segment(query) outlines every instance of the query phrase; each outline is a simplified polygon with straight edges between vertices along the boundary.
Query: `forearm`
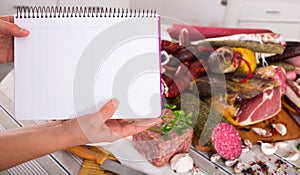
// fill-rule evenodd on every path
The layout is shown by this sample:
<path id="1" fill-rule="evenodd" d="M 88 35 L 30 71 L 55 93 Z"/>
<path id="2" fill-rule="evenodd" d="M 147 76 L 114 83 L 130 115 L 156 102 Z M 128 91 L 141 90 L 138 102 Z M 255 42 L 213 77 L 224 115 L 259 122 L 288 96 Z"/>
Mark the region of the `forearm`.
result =
<path id="1" fill-rule="evenodd" d="M 88 141 L 82 132 L 79 127 L 76 119 L 65 121 L 60 121 L 52 122 L 42 125 L 35 126 L 0 132 L 0 153 L 1 157 L 0 162 L 0 171 L 32 159 L 63 149 L 70 146 L 78 145 L 87 143 Z"/>
<path id="2" fill-rule="evenodd" d="M 69 120 L 52 122 L 47 124 L 0 132 L 0 171 L 21 163 L 71 146 L 87 144 L 92 142 L 96 143 L 101 142 L 109 142 L 135 134 L 151 127 L 161 122 L 161 119 L 149 119 L 137 120 L 130 123 L 124 120 L 109 120 L 113 115 L 119 102 L 115 99 L 113 99 L 108 102 L 97 112 Z"/>

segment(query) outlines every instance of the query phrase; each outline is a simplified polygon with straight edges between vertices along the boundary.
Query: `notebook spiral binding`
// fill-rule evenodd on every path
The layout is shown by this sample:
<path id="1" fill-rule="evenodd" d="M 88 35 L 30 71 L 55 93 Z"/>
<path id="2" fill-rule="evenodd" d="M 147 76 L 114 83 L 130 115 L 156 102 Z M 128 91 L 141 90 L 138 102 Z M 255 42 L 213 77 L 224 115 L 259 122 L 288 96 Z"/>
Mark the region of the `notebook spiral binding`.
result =
<path id="1" fill-rule="evenodd" d="M 122 8 L 102 7 L 70 7 L 48 6 L 19 6 L 18 8 L 17 6 L 17 11 L 16 18 L 56 18 L 89 17 L 123 17 L 125 18 L 130 17 L 128 18 L 135 17 L 157 17 L 157 13 L 156 10 L 126 9 Z"/>

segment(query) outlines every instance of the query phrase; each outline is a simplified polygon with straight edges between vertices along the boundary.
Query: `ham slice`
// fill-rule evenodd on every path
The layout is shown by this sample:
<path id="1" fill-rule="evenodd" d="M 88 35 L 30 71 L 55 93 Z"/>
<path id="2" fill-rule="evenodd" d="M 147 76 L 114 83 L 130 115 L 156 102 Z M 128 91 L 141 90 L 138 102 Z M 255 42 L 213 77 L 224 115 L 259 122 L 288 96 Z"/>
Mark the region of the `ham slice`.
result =
<path id="1" fill-rule="evenodd" d="M 261 78 L 273 80 L 279 84 L 282 92 L 282 95 L 284 95 L 286 91 L 287 86 L 286 83 L 286 73 L 284 69 L 282 67 L 276 66 L 271 65 L 271 66 L 257 68 L 255 72 L 255 74 L 261 77 Z"/>
<path id="2" fill-rule="evenodd" d="M 266 90 L 261 93 L 250 100 L 246 101 L 242 103 L 241 107 L 236 116 L 233 116 L 233 119 L 239 123 L 239 125 L 243 126 L 251 124 L 257 123 L 270 118 L 277 114 L 280 110 L 281 108 L 281 104 L 280 102 L 281 98 L 281 94 L 280 87 L 274 87 L 274 88 Z"/>
<path id="3" fill-rule="evenodd" d="M 217 83 L 220 82 L 217 77 L 203 77 L 199 79 L 195 82 L 197 86 L 190 86 L 193 87 L 197 87 L 197 89 L 189 89 L 194 93 L 199 93 L 198 95 L 203 99 L 211 98 L 212 102 L 211 106 L 216 110 L 224 115 L 228 121 L 235 125 L 244 126 L 254 124 L 270 118 L 277 114 L 281 108 L 281 100 L 282 92 L 280 84 L 272 80 L 268 79 L 264 79 L 258 76 L 252 76 L 248 81 L 244 83 L 240 83 L 244 77 L 240 75 L 236 74 L 234 75 L 226 75 L 226 83 Z M 211 89 L 215 90 L 212 94 Z"/>

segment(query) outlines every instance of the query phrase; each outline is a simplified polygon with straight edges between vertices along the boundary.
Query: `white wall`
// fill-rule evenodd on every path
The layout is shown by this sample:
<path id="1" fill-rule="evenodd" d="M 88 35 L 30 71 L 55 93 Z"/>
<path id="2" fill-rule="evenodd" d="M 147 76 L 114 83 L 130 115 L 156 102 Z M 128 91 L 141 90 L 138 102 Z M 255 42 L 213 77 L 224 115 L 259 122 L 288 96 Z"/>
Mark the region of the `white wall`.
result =
<path id="1" fill-rule="evenodd" d="M 56 5 L 56 0 L 1 0 L 0 3 L 0 15 L 11 15 L 17 12 L 15 7 L 20 5 L 25 6 L 45 5 Z"/>
<path id="2" fill-rule="evenodd" d="M 164 16 L 175 18 L 189 24 L 199 25 L 218 26 L 222 26 L 224 23 L 225 10 L 226 6 L 221 5 L 221 0 L 130 0 L 130 8 L 134 8 L 157 9 L 159 15 Z"/>
<path id="3" fill-rule="evenodd" d="M 129 6 L 129 0 L 57 0 L 59 6 L 102 6 L 119 7 L 128 8 Z"/>
<path id="4" fill-rule="evenodd" d="M 16 13 L 16 8 L 13 7 L 17 6 L 42 6 L 46 6 L 50 5 L 55 6 L 104 6 L 119 7 L 128 8 L 129 6 L 129 0 L 1 0 L 0 3 L 0 14 L 1 16 L 6 15 L 11 15 L 15 13 Z"/>
<path id="5" fill-rule="evenodd" d="M 225 7 L 220 4 L 220 0 L 0 0 L 0 15 L 10 15 L 16 13 L 16 9 L 13 7 L 18 5 L 33 6 L 41 5 L 43 6 L 47 5 L 70 6 L 104 6 L 121 7 L 139 9 L 156 9 L 161 16 L 170 17 L 183 21 L 189 24 L 201 25 L 218 26 L 222 26 L 224 23 Z"/>

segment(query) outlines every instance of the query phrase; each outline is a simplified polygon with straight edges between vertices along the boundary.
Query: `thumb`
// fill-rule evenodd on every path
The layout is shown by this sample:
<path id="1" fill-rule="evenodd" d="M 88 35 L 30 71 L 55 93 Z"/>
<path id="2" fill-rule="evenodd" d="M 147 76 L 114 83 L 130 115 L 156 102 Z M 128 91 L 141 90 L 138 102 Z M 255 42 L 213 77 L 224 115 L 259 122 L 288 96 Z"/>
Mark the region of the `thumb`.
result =
<path id="1" fill-rule="evenodd" d="M 8 21 L 0 20 L 0 31 L 1 33 L 11 35 L 17 37 L 24 37 L 28 36 L 30 32 L 27 30 L 22 28 L 15 24 L 7 22 Z"/>
<path id="2" fill-rule="evenodd" d="M 119 102 L 119 100 L 115 98 L 112 99 L 108 102 L 99 110 L 97 114 L 99 114 L 100 115 L 102 120 L 103 120 L 103 122 L 107 121 L 108 119 L 112 117 L 116 110 L 118 106 Z"/>

